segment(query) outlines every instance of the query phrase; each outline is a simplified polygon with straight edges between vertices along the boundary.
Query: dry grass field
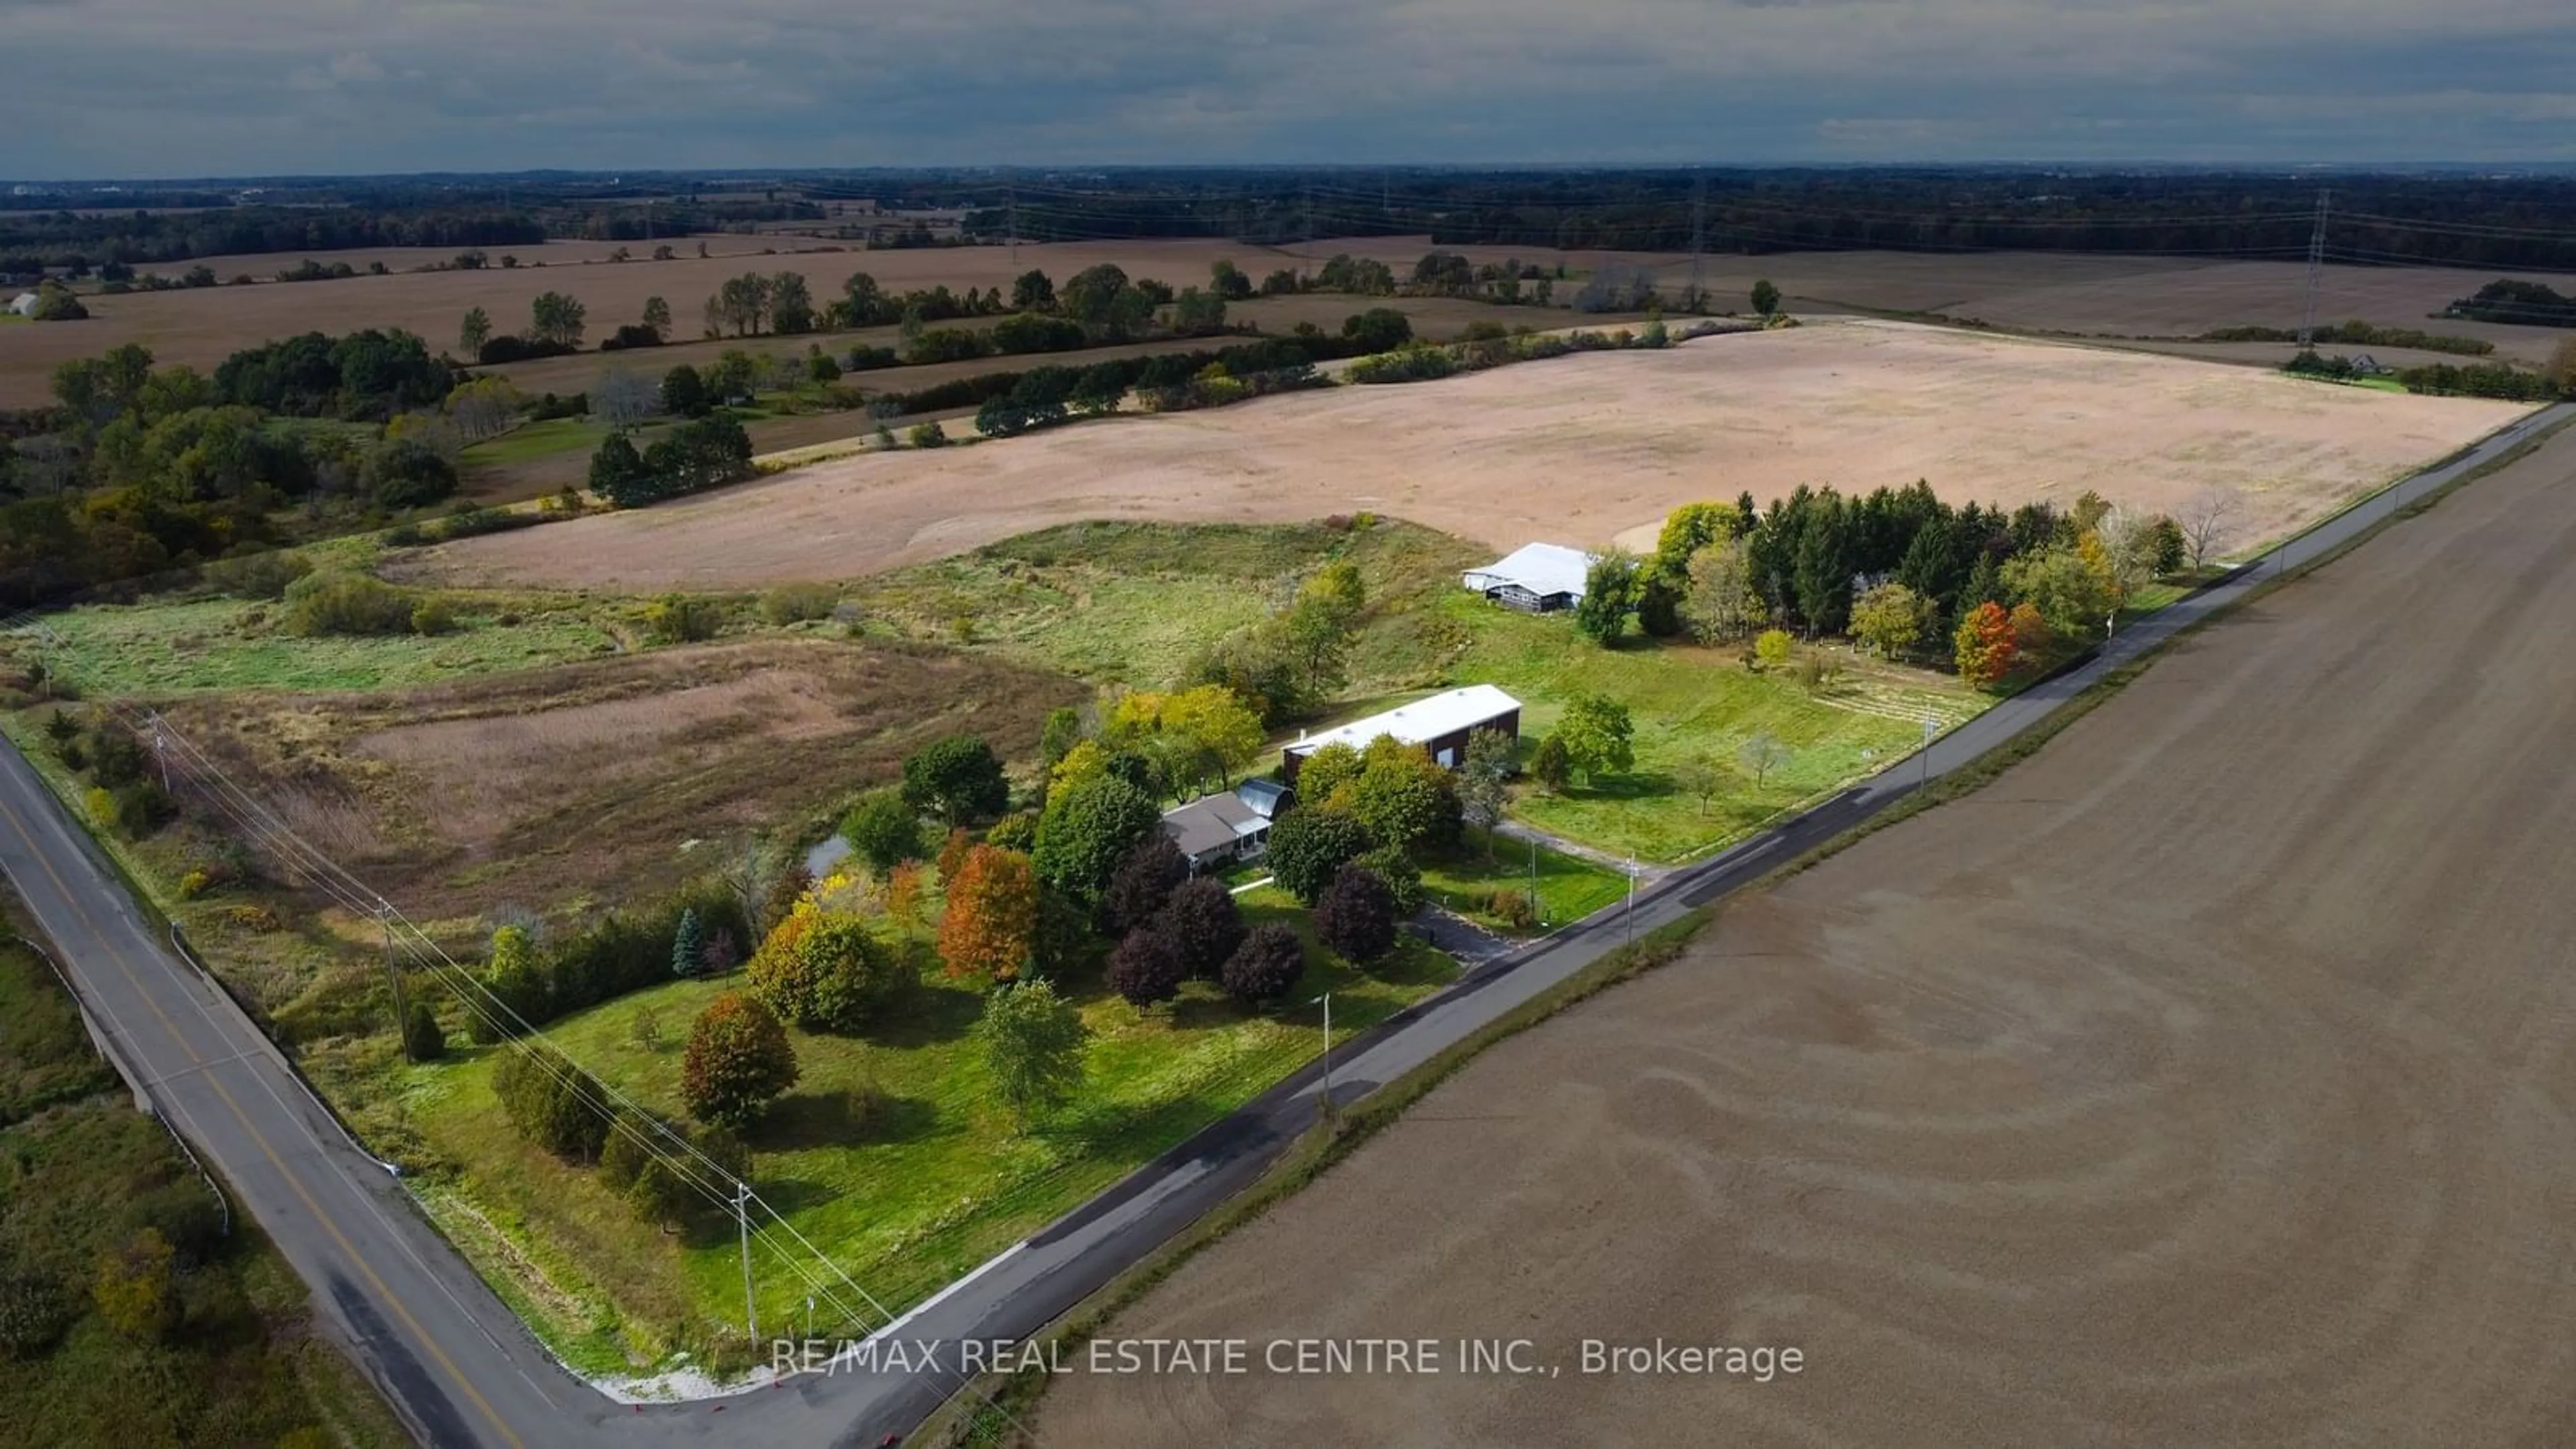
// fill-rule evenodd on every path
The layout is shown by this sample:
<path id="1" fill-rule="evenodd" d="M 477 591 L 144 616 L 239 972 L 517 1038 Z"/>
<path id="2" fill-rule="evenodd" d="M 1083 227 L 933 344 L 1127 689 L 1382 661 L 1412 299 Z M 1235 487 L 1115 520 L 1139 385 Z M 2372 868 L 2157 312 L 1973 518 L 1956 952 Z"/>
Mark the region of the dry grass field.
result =
<path id="1" fill-rule="evenodd" d="M 1037 1441 L 1052 1446 L 1602 1443 L 2105 1445 L 2568 1445 L 2576 1434 L 2576 975 L 2566 970 L 2576 899 L 2563 641 L 2576 626 L 2576 437 L 2567 437 L 2200 634 L 1985 790 L 1883 831 L 1769 892 L 1735 900 L 1684 958 L 1487 1052 L 1324 1179 L 1186 1264 L 1103 1330 L 1115 1336 L 1533 1337 L 1562 1377 L 1063 1377 L 1036 1415 Z M 1807 1367 L 1775 1381 L 1579 1376 L 1579 1339 L 1796 1345 Z"/>
<path id="2" fill-rule="evenodd" d="M 2203 362 L 2005 339 L 1897 324 L 1857 322 L 1698 340 L 1671 351 L 1599 353 L 1514 366 L 1436 383 L 1330 389 L 1204 412 L 1124 418 L 964 448 L 846 458 L 695 500 L 441 546 L 411 567 L 450 580 L 632 589 L 745 587 L 781 579 L 854 576 L 965 550 L 1051 524 L 1086 518 L 1285 522 L 1363 510 L 1390 513 L 1503 550 L 1537 538 L 1594 546 L 1658 521 L 1678 502 L 1750 491 L 1764 501 L 1805 482 L 1859 491 L 1926 478 L 1948 499 L 2010 504 L 2095 490 L 2137 508 L 2173 510 L 2206 485 L 2241 489 L 2240 542 L 2281 532 L 2519 415 L 2511 404 L 2394 395 L 2308 383 Z"/>
<path id="3" fill-rule="evenodd" d="M 687 858 L 693 842 L 716 842 L 829 803 L 835 791 L 893 777 L 903 755 L 944 734 L 975 730 L 1012 756 L 1031 754 L 1045 713 L 1087 693 L 1066 678 L 964 654 L 808 640 L 775 640 L 668 650 L 475 679 L 405 692 L 335 695 L 245 693 L 186 699 L 166 712 L 228 764 L 251 767 L 275 785 L 270 797 L 298 828 L 397 899 L 432 916 L 584 899 L 636 899 L 708 868 Z"/>

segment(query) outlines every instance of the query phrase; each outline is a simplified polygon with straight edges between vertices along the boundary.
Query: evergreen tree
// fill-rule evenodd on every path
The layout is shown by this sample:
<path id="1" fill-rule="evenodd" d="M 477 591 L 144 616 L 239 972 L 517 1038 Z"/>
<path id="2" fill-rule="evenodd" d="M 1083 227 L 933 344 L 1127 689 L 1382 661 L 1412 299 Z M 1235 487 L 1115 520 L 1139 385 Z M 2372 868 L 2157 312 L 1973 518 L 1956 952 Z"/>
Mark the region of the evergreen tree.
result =
<path id="1" fill-rule="evenodd" d="M 671 961 L 673 975 L 680 977 L 690 977 L 699 973 L 704 963 L 704 935 L 694 908 L 684 908 L 678 922 L 673 941 Z"/>
<path id="2" fill-rule="evenodd" d="M 1828 490 L 1810 507 L 1801 529 L 1795 556 L 1793 585 L 1800 613 L 1812 634 L 1842 633 L 1848 621 L 1852 567 L 1850 540 L 1850 513 L 1838 497 Z"/>

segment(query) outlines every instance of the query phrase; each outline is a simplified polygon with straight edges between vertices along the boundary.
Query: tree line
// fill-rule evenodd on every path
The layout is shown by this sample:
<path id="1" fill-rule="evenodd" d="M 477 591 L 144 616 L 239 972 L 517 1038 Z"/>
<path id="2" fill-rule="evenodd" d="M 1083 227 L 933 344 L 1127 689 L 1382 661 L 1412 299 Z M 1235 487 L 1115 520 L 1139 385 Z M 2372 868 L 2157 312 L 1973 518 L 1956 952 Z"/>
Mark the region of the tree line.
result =
<path id="1" fill-rule="evenodd" d="M 2064 511 L 2040 501 L 2007 511 L 1971 503 L 1953 508 L 1920 482 L 1856 497 L 1804 486 L 1758 510 L 1751 497 L 1686 505 L 1669 515 L 1649 556 L 1611 549 L 1592 564 L 1572 621 L 1576 630 L 1604 647 L 1618 647 L 1631 625 L 1649 637 L 1689 636 L 1708 644 L 1752 641 L 1747 663 L 1787 662 L 1789 630 L 1810 638 L 1846 635 L 1889 658 L 1929 657 L 1947 644 L 1969 682 L 1986 685 L 2097 640 L 2119 610 L 2153 580 L 2205 562 L 2226 543 L 2234 496 L 2214 490 L 2193 501 L 2183 519 L 2121 509 L 2089 490 Z M 2010 655 L 1980 654 L 1974 669 L 1966 662 L 1964 637 L 1998 617 L 2017 621 Z"/>

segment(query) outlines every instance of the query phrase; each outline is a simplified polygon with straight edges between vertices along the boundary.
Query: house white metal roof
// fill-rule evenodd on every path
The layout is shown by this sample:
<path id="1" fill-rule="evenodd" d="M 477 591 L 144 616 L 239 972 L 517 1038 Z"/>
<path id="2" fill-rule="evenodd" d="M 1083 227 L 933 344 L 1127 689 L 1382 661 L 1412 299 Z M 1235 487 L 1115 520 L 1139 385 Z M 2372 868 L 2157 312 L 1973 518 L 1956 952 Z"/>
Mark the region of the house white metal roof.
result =
<path id="1" fill-rule="evenodd" d="M 1579 599 L 1584 591 L 1587 573 L 1596 556 L 1577 549 L 1546 543 L 1529 543 L 1491 565 L 1461 574 L 1464 587 L 1481 592 L 1516 584 L 1539 596 L 1565 594 Z"/>
<path id="2" fill-rule="evenodd" d="M 1285 747 L 1287 752 L 1302 755 L 1330 743 L 1342 743 L 1361 749 L 1381 735 L 1391 735 L 1403 743 L 1418 745 L 1487 723 L 1521 708 L 1521 702 L 1496 686 L 1480 684 L 1440 693 L 1387 712 L 1305 737 Z"/>

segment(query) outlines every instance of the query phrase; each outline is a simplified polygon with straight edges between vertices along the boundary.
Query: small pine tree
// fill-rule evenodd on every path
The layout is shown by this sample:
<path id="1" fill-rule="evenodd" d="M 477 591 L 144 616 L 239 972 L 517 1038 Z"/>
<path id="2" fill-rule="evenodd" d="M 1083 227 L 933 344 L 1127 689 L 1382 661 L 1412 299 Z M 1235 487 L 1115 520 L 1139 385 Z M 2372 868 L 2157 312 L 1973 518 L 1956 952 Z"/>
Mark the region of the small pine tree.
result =
<path id="1" fill-rule="evenodd" d="M 704 969 L 706 945 L 703 932 L 694 908 L 684 908 L 677 924 L 672 947 L 671 960 L 673 975 L 680 977 L 693 977 Z"/>
<path id="2" fill-rule="evenodd" d="M 414 1063 L 434 1062 L 444 1057 L 447 1037 L 427 1002 L 413 1001 L 404 1025 L 403 1040 L 406 1057 Z"/>

